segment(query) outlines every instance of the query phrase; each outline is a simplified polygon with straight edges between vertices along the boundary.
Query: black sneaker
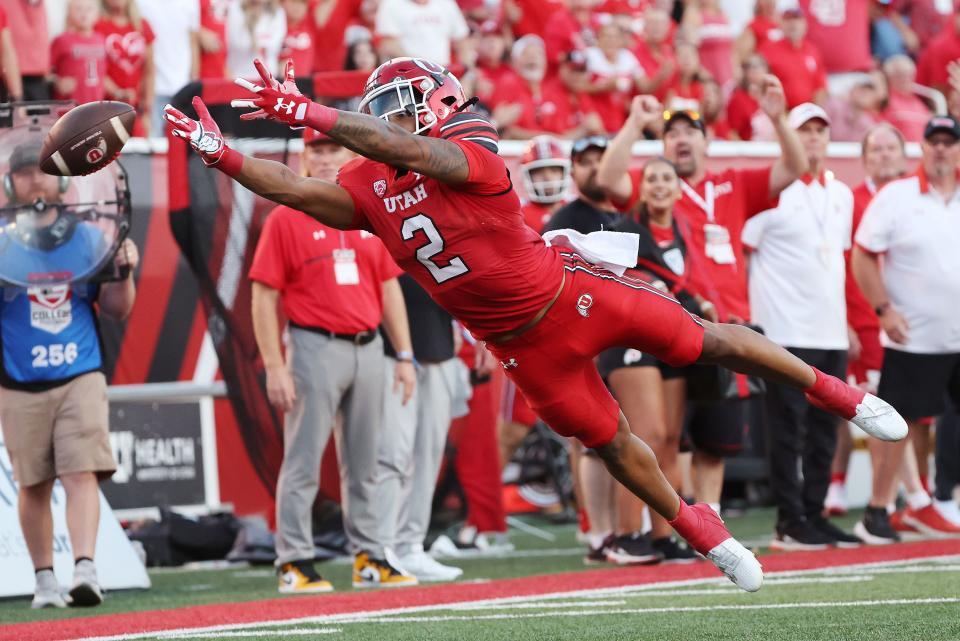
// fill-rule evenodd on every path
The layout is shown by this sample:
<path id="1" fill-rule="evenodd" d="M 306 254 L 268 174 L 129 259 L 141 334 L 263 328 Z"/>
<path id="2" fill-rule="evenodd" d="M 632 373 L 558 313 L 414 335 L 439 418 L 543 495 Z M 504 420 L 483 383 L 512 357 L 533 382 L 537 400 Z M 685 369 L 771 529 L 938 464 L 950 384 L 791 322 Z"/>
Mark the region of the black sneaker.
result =
<path id="1" fill-rule="evenodd" d="M 834 543 L 834 539 L 812 526 L 806 519 L 777 526 L 775 535 L 770 545 L 770 549 L 782 551 L 815 550 L 824 550 Z"/>
<path id="2" fill-rule="evenodd" d="M 663 555 L 652 547 L 648 537 L 640 533 L 634 533 L 617 536 L 607 550 L 607 561 L 618 565 L 645 564 L 654 564 L 663 560 Z"/>
<path id="3" fill-rule="evenodd" d="M 834 540 L 834 545 L 839 548 L 848 548 L 857 547 L 862 544 L 861 539 L 844 531 L 829 520 L 821 516 L 809 518 L 808 522 L 815 528 Z"/>
<path id="4" fill-rule="evenodd" d="M 610 547 L 613 543 L 616 537 L 611 533 L 601 543 L 598 547 L 588 546 L 588 552 L 584 559 L 584 564 L 591 565 L 603 563 L 607 563 L 607 553 Z"/>
<path id="5" fill-rule="evenodd" d="M 701 558 L 693 549 L 685 545 L 681 544 L 671 536 L 651 540 L 651 545 L 653 549 L 659 552 L 663 555 L 663 562 L 668 563 L 686 563 L 693 562 Z"/>
<path id="6" fill-rule="evenodd" d="M 865 511 L 863 519 L 854 526 L 854 533 L 865 543 L 872 545 L 879 545 L 900 542 L 900 536 L 892 527 L 889 515 L 885 508 L 868 506 Z"/>

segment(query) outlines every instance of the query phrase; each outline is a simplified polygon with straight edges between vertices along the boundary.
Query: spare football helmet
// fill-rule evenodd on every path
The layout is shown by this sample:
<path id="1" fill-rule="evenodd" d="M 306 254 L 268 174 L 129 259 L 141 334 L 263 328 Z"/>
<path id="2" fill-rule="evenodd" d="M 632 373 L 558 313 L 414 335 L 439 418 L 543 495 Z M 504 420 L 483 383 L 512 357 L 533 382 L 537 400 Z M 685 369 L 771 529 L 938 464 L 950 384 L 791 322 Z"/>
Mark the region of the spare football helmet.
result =
<path id="1" fill-rule="evenodd" d="M 444 67 L 420 58 L 401 57 L 388 60 L 373 71 L 367 81 L 357 111 L 390 121 L 390 117 L 402 114 L 416 117 L 416 134 L 426 132 L 455 113 L 466 101 L 461 84 L 455 76 Z"/>
<path id="2" fill-rule="evenodd" d="M 530 140 L 521 157 L 521 175 L 525 191 L 530 201 L 545 204 L 555 203 L 562 200 L 569 184 L 570 174 L 570 163 L 559 141 L 552 136 L 542 135 Z M 562 178 L 554 180 L 548 180 L 532 175 L 536 170 L 549 167 L 557 167 L 562 170 Z"/>

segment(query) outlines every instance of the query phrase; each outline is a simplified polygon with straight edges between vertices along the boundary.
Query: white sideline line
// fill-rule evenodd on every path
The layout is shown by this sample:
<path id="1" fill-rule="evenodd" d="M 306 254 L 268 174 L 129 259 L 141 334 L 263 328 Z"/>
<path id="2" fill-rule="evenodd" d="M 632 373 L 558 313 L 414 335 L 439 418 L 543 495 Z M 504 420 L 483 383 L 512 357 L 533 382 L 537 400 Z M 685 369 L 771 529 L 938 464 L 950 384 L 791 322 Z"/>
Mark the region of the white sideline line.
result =
<path id="1" fill-rule="evenodd" d="M 229 638 L 252 637 L 261 636 L 265 633 L 256 631 L 243 631 L 231 632 L 228 631 L 224 632 L 216 632 L 193 634 L 195 633 L 183 633 L 179 635 L 165 637 L 171 639 L 208 639 Z M 342 632 L 341 628 L 296 628 L 289 630 L 277 631 L 272 634 L 279 636 L 302 636 L 316 634 L 333 634 Z"/>
<path id="2" fill-rule="evenodd" d="M 596 607 L 619 606 L 626 605 L 626 601 L 620 600 L 582 601 L 563 601 L 559 602 L 555 601 L 535 601 L 503 605 L 497 604 L 476 604 L 468 603 L 449 608 L 450 610 L 459 611 L 468 611 L 494 609 L 553 609 L 587 607 Z"/>
<path id="3" fill-rule="evenodd" d="M 651 614 L 718 611 L 740 611 L 794 609 L 835 607 L 871 607 L 876 606 L 960 603 L 960 598 L 945 597 L 939 598 L 899 599 L 851 601 L 785 603 L 702 606 L 685 606 L 650 608 L 629 608 L 605 610 L 601 614 Z M 599 613 L 595 610 L 553 612 L 518 614 L 500 614 L 461 616 L 409 617 L 361 618 L 350 620 L 339 620 L 339 624 L 362 623 L 420 623 L 489 620 L 595 616 Z"/>
<path id="4" fill-rule="evenodd" d="M 420 606 L 414 606 L 338 614 L 234 624 L 224 624 L 213 626 L 76 638 L 69 641 L 132 641 L 148 638 L 168 638 L 174 635 L 190 632 L 195 634 L 301 624 L 338 624 L 342 621 L 361 616 L 383 616 L 447 610 L 457 604 L 449 603 Z M 729 585 L 728 580 L 721 576 L 713 578 L 698 578 L 639 585 L 629 585 L 607 588 L 576 590 L 528 596 L 501 597 L 465 602 L 475 604 L 498 603 L 515 603 L 537 599 L 565 599 L 614 597 L 687 586 L 706 585 Z M 877 568 L 925 563 L 954 562 L 960 560 L 960 555 L 944 555 L 934 557 L 854 564 L 842 567 L 850 571 L 872 571 Z M 765 579 L 821 574 L 830 574 L 829 570 L 837 570 L 842 568 L 815 568 L 815 569 L 765 573 Z"/>

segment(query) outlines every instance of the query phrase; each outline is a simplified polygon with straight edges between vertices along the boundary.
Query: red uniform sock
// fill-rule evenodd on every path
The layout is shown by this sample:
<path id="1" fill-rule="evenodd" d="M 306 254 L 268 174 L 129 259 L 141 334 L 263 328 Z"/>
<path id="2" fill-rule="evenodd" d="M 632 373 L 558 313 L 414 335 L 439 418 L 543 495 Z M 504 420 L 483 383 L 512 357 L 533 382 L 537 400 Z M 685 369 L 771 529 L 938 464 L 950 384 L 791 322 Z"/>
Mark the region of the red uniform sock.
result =
<path id="1" fill-rule="evenodd" d="M 705 503 L 700 503 L 689 507 L 682 499 L 677 516 L 668 523 L 699 553 L 705 555 L 722 542 L 732 537 L 717 513 Z"/>
<path id="2" fill-rule="evenodd" d="M 845 484 L 846 472 L 835 472 L 831 474 L 831 483 L 837 483 L 843 485 Z"/>
<path id="3" fill-rule="evenodd" d="M 929 475 L 920 475 L 919 478 L 922 487 L 925 492 L 929 495 L 931 492 L 929 482 Z"/>
<path id="4" fill-rule="evenodd" d="M 814 384 L 806 390 L 806 398 L 814 406 L 839 416 L 849 421 L 856 416 L 857 406 L 863 399 L 865 395 L 864 391 L 852 386 L 833 376 L 824 373 L 816 368 L 812 368 L 817 376 Z"/>

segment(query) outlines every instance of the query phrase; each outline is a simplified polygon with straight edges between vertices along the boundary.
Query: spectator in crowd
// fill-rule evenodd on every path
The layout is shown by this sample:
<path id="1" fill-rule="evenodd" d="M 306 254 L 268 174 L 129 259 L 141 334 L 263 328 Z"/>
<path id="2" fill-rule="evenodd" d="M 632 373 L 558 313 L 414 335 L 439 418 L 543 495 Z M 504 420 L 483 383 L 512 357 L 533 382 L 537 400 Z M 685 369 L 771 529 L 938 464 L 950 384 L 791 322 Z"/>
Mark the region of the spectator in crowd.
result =
<path id="1" fill-rule="evenodd" d="M 721 88 L 717 82 L 711 78 L 706 78 L 703 83 L 703 94 L 700 105 L 704 124 L 707 130 L 707 135 L 709 139 L 725 140 L 730 138 L 731 131 L 727 117 Z"/>
<path id="2" fill-rule="evenodd" d="M 665 99 L 667 90 L 674 76 L 676 69 L 676 57 L 673 46 L 674 25 L 667 10 L 650 5 L 643 14 L 644 27 L 642 40 L 634 47 L 634 52 L 644 70 L 647 83 L 644 90 L 661 100 Z"/>
<path id="3" fill-rule="evenodd" d="M 831 139 L 835 141 L 862 141 L 867 132 L 882 120 L 881 105 L 886 101 L 886 80 L 880 72 L 872 72 L 864 76 L 853 85 L 848 96 L 832 96 L 826 101 L 825 109 L 831 121 Z"/>
<path id="4" fill-rule="evenodd" d="M 19 490 L 19 515 L 23 538 L 35 569 L 36 585 L 32 608 L 97 605 L 103 601 L 94 561 L 100 514 L 98 482 L 108 479 L 116 469 L 108 434 L 108 409 L 98 314 L 121 320 L 128 316 L 135 299 L 133 272 L 138 262 L 137 247 L 127 238 L 115 256 L 114 264 L 130 269 L 130 275 L 118 282 L 55 284 L 25 288 L 0 288 L 0 329 L 3 345 L 0 373 L 0 424 Z M 41 143 L 40 134 L 12 149 L 8 163 L 9 207 L 21 207 L 10 218 L 38 218 L 36 225 L 46 227 L 72 216 L 69 211 L 38 213 L 36 201 L 54 205 L 62 202 L 67 180 L 43 173 L 39 166 Z M 59 479 L 66 493 L 66 523 L 75 564 L 72 587 L 65 602 L 53 570 L 54 543 L 51 498 L 55 480 Z M 36 318 L 31 298 L 42 297 L 50 306 L 49 321 Z M 8 258 L 18 244 L 10 242 L 5 249 Z M 69 237 L 79 238 L 77 231 Z"/>
<path id="5" fill-rule="evenodd" d="M 890 0 L 891 10 L 897 13 L 907 23 L 918 39 L 919 43 L 929 43 L 945 29 L 950 26 L 955 4 L 955 0 Z"/>
<path id="6" fill-rule="evenodd" d="M 199 51 L 199 76 L 200 80 L 209 79 L 222 79 L 227 78 L 227 50 L 226 43 L 227 15 L 231 0 L 200 0 L 200 24 L 197 34 L 197 39 Z"/>
<path id="7" fill-rule="evenodd" d="M 890 182 L 869 204 L 856 235 L 852 258 L 854 275 L 865 297 L 877 313 L 883 333 L 884 354 L 878 391 L 907 419 L 911 432 L 922 429 L 922 419 L 944 413 L 948 397 L 955 409 L 960 405 L 960 327 L 956 312 L 956 301 L 960 299 L 960 254 L 955 250 L 960 239 L 960 196 L 956 174 L 960 165 L 960 124 L 952 116 L 935 116 L 928 122 L 921 145 L 922 163 L 915 175 Z M 940 493 L 931 506 L 909 509 L 902 520 L 923 532 L 960 533 L 956 504 Z M 872 501 L 863 522 L 882 519 L 878 509 L 892 501 L 895 479 L 886 477 L 887 488 L 873 488 L 882 501 Z M 960 462 L 953 451 L 949 465 L 955 468 Z M 906 440 L 891 452 L 903 451 Z"/>
<path id="8" fill-rule="evenodd" d="M 590 96 L 592 104 L 601 118 L 605 131 L 611 133 L 618 130 L 626 118 L 629 108 L 629 101 L 639 85 L 644 74 L 643 70 L 636 58 L 626 46 L 625 35 L 618 24 L 611 19 L 597 27 L 597 45 L 586 49 L 584 54 L 590 79 L 586 89 Z"/>
<path id="9" fill-rule="evenodd" d="M 391 367 L 386 368 L 383 413 L 384 428 L 379 448 L 377 513 L 382 522 L 382 542 L 396 553 L 401 568 L 421 581 L 451 581 L 463 574 L 460 568 L 440 564 L 424 551 L 424 543 L 430 524 L 434 492 L 452 419 L 455 413 L 463 414 L 454 406 L 469 394 L 469 382 L 460 374 L 467 369 L 455 356 L 454 321 L 409 274 L 399 276 L 411 332 L 413 352 L 396 351 L 389 339 L 385 343 L 388 364 L 393 364 L 412 359 L 416 362 L 416 387 L 408 400 Z"/>
<path id="10" fill-rule="evenodd" d="M 741 80 L 731 94 L 727 106 L 727 116 L 731 134 L 742 140 L 775 140 L 773 125 L 760 107 L 759 100 L 765 79 L 769 71 L 766 61 L 761 55 L 753 54 L 745 58 L 741 66 Z"/>
<path id="11" fill-rule="evenodd" d="M 876 2 L 870 4 L 870 30 L 871 52 L 874 58 L 882 62 L 894 55 L 913 55 L 919 50 L 920 42 L 916 34 L 903 17 L 890 2 Z"/>
<path id="12" fill-rule="evenodd" d="M 594 25 L 594 10 L 599 0 L 566 0 L 564 6 L 559 7 L 550 17 L 538 33 L 542 36 L 545 44 L 548 63 L 551 69 L 555 69 L 559 65 L 566 60 L 571 52 L 584 50 L 589 46 L 595 44 Z"/>
<path id="13" fill-rule="evenodd" d="M 527 139 L 540 134 L 553 134 L 565 138 L 575 138 L 586 134 L 603 132 L 603 123 L 596 113 L 588 110 L 578 94 L 568 91 L 557 75 L 547 73 L 547 61 L 543 41 L 539 36 L 529 35 L 516 40 L 511 50 L 511 63 L 515 73 L 505 76 L 494 93 L 492 100 L 493 117 L 503 136 L 518 139 Z"/>
<path id="14" fill-rule="evenodd" d="M 483 105 L 488 107 L 497 87 L 507 74 L 513 73 L 506 60 L 507 42 L 502 25 L 494 20 L 486 20 L 478 26 L 479 35 L 477 49 L 475 94 Z"/>
<path id="15" fill-rule="evenodd" d="M 854 0 L 832 0 L 826 3 L 819 0 L 798 0 L 800 9 L 806 17 L 807 27 L 807 40 L 819 52 L 826 71 L 833 78 L 839 74 L 858 73 L 869 71 L 874 65 L 870 51 L 870 31 L 869 8 L 870 2 Z M 839 91 L 842 83 L 837 85 Z"/>
<path id="16" fill-rule="evenodd" d="M 267 218 L 250 269 L 254 334 L 264 363 L 268 397 L 276 410 L 284 413 L 284 455 L 277 487 L 276 545 L 280 592 L 286 594 L 325 592 L 334 589 L 313 567 L 312 507 L 318 490 L 321 458 L 332 432 L 336 438 L 343 498 L 344 528 L 354 554 L 353 587 L 386 587 L 415 585 L 417 581 L 388 562 L 380 532 L 377 478 L 379 445 L 381 438 L 385 357 L 377 327 L 381 322 L 398 352 L 409 354 L 411 346 L 403 295 L 396 277 L 401 273 L 378 238 L 360 231 L 340 231 L 324 226 L 302 213 L 286 207 L 276 207 Z M 330 181 L 353 154 L 308 127 L 305 131 L 303 164 L 306 175 Z M 416 381 L 411 356 L 398 361 L 394 371 L 408 401 Z M 278 316 L 278 303 L 288 321 L 289 348 L 284 360 Z M 343 427 L 334 431 L 335 417 L 342 410 Z"/>
<path id="17" fill-rule="evenodd" d="M 0 4 L 0 66 L 3 72 L 0 88 L 0 101 L 17 102 L 23 99 L 23 89 L 16 49 L 15 50 L 8 26 L 6 12 Z"/>
<path id="18" fill-rule="evenodd" d="M 910 443 L 906 448 L 894 448 L 876 439 L 867 439 L 871 460 L 873 490 L 863 519 L 855 525 L 854 533 L 867 544 L 878 544 L 899 541 L 898 527 L 902 527 L 902 513 L 894 513 L 901 524 L 896 526 L 888 511 L 886 500 L 890 479 L 899 476 L 907 490 L 906 497 L 908 509 L 922 510 L 930 504 L 930 498 L 921 483 Z M 883 349 L 880 340 L 880 325 L 876 314 L 861 292 L 852 270 L 851 252 L 848 251 L 845 287 L 850 345 L 847 377 L 869 393 L 876 393 L 882 364 Z M 853 190 L 854 203 L 852 232 L 855 236 L 867 206 L 879 189 L 906 174 L 905 140 L 900 132 L 888 123 L 881 123 L 869 131 L 862 141 L 862 157 L 867 177 L 863 183 Z M 844 483 L 854 443 L 848 425 L 844 420 L 838 426 L 837 448 L 832 466 L 831 479 L 824 505 L 827 514 L 844 514 L 848 510 Z M 926 509 L 921 516 L 936 516 Z"/>
<path id="19" fill-rule="evenodd" d="M 9 39 L 12 43 L 21 76 L 20 81 L 20 97 L 27 101 L 38 101 L 49 100 L 51 96 L 48 78 L 51 68 L 50 49 L 46 44 L 50 41 L 44 0 L 33 2 L 26 2 L 22 0 L 0 0 L 0 8 L 4 11 L 9 32 Z M 13 70 L 6 67 L 7 52 L 4 45 L 4 77 Z M 7 79 L 7 91 L 13 95 L 16 84 Z"/>
<path id="20" fill-rule="evenodd" d="M 287 28 L 286 15 L 279 5 L 279 0 L 238 0 L 229 5 L 227 17 L 226 44 L 226 59 L 227 73 L 229 77 L 258 77 L 252 61 L 258 58 L 272 73 L 278 73 L 281 67 L 279 55 L 282 49 Z"/>
<path id="21" fill-rule="evenodd" d="M 344 71 L 353 71 L 372 72 L 378 65 L 377 55 L 372 40 L 372 35 L 367 28 L 359 25 L 350 26 L 344 35 L 347 45 L 344 67 Z M 339 109 L 351 111 L 356 111 L 360 102 L 360 95 L 347 98 L 343 98 L 332 101 L 332 105 Z"/>
<path id="22" fill-rule="evenodd" d="M 687 41 L 696 45 L 703 68 L 722 86 L 733 80 L 733 72 L 735 61 L 734 41 L 735 37 L 730 24 L 720 7 L 718 0 L 693 0 L 685 4 L 681 27 Z"/>
<path id="23" fill-rule="evenodd" d="M 54 98 L 60 100 L 72 100 L 80 104 L 104 99 L 107 67 L 105 37 L 93 29 L 99 18 L 99 8 L 97 0 L 69 0 L 65 32 L 53 40 L 50 46 L 51 68 L 51 78 L 54 89 Z"/>
<path id="24" fill-rule="evenodd" d="M 547 23 L 552 16 L 565 8 L 565 0 L 504 0 L 503 5 L 504 15 L 513 35 L 518 38 L 528 34 L 542 34 Z"/>
<path id="25" fill-rule="evenodd" d="M 599 355 L 598 367 L 621 406 L 628 421 L 632 415 L 636 422 L 635 434 L 651 447 L 665 476 L 676 489 L 681 482 L 678 458 L 686 397 L 684 369 L 672 367 L 647 354 L 624 348 L 614 348 Z M 646 163 L 643 170 L 639 203 L 629 214 L 614 224 L 611 230 L 638 234 L 640 238 L 637 269 L 657 288 L 676 297 L 688 311 L 708 319 L 716 319 L 716 309 L 711 303 L 688 289 L 687 247 L 673 214 L 674 206 L 681 196 L 680 180 L 672 163 L 662 158 L 654 158 Z M 666 561 L 692 560 L 697 556 L 688 548 L 677 543 L 669 523 L 655 513 L 651 513 L 650 545 Z M 619 486 L 618 491 L 619 537 L 639 538 L 642 525 L 642 503 Z M 637 126 L 637 121 L 631 117 L 625 126 Z"/>
<path id="26" fill-rule="evenodd" d="M 101 0 L 105 15 L 95 24 L 95 30 L 105 38 L 107 61 L 105 84 L 106 96 L 110 99 L 125 102 L 137 108 L 138 118 L 134 133 L 143 136 L 149 136 L 150 113 L 153 103 L 154 74 L 152 44 L 155 35 L 148 22 L 141 18 L 135 0 Z"/>
<path id="27" fill-rule="evenodd" d="M 908 142 L 918 142 L 922 139 L 925 125 L 931 116 L 931 111 L 921 98 L 913 92 L 916 79 L 916 67 L 911 59 L 904 55 L 896 55 L 888 59 L 882 67 L 887 80 L 888 92 L 886 107 L 883 112 L 883 117 L 901 132 Z"/>
<path id="28" fill-rule="evenodd" d="M 824 103 L 826 98 L 826 70 L 819 50 L 806 37 L 807 21 L 803 12 L 798 9 L 788 9 L 782 13 L 781 20 L 784 38 L 776 41 L 769 41 L 757 50 L 767 60 L 771 73 L 778 77 L 783 84 L 788 104 L 791 108 L 805 102 Z"/>
<path id="29" fill-rule="evenodd" d="M 306 77 L 312 75 L 315 56 L 314 25 L 308 0 L 281 0 L 281 6 L 286 16 L 286 34 L 283 40 L 283 45 L 279 55 L 280 61 L 293 60 L 297 74 Z"/>
<path id="30" fill-rule="evenodd" d="M 621 215 L 611 203 L 606 193 L 598 184 L 598 170 L 600 159 L 609 142 L 604 135 L 594 135 L 575 140 L 571 147 L 571 177 L 577 193 L 577 198 L 559 208 L 544 226 L 543 232 L 562 229 L 573 229 L 584 234 L 608 228 Z"/>
<path id="31" fill-rule="evenodd" d="M 922 85 L 932 87 L 945 93 L 949 90 L 948 75 L 948 65 L 952 62 L 960 59 L 960 12 L 956 12 L 936 37 L 930 42 L 923 40 L 924 44 L 917 62 L 917 82 Z"/>
<path id="32" fill-rule="evenodd" d="M 314 41 L 323 45 L 315 47 L 314 72 L 343 70 L 348 43 L 346 35 L 351 27 L 363 27 L 372 33 L 376 20 L 376 14 L 381 0 L 320 0 L 311 4 L 315 30 Z"/>
<path id="33" fill-rule="evenodd" d="M 844 289 L 844 253 L 850 246 L 853 197 L 849 188 L 826 171 L 824 166 L 829 138 L 829 119 L 824 109 L 812 103 L 804 103 L 791 110 L 788 124 L 798 132 L 806 153 L 810 171 L 781 192 L 777 206 L 747 221 L 742 234 L 744 245 L 750 248 L 749 295 L 753 320 L 763 328 L 767 336 L 813 366 L 837 376 L 844 376 L 849 348 Z M 830 545 L 856 545 L 860 540 L 829 523 L 821 514 L 830 479 L 830 468 L 836 445 L 836 417 L 809 404 L 803 395 L 771 382 L 765 394 L 771 487 L 777 508 L 776 532 L 770 548 L 782 550 L 822 549 Z"/>
<path id="34" fill-rule="evenodd" d="M 421 57 L 435 63 L 446 66 L 450 64 L 454 49 L 458 60 L 472 59 L 471 42 L 468 38 L 469 29 L 459 8 L 453 0 L 382 0 L 376 16 L 376 34 L 380 38 L 379 49 L 380 57 L 385 59 L 403 56 Z"/>
<path id="35" fill-rule="evenodd" d="M 614 205 L 625 211 L 638 202 L 642 173 L 628 169 L 633 145 L 641 132 L 664 126 L 664 156 L 676 165 L 681 181 L 682 198 L 676 204 L 674 213 L 684 226 L 684 237 L 692 263 L 690 286 L 714 303 L 720 322 L 746 322 L 750 317 L 741 231 L 747 219 L 768 208 L 768 203 L 807 169 L 806 157 L 795 131 L 787 125 L 784 89 L 775 77 L 767 76 L 759 102 L 763 110 L 774 125 L 782 156 L 773 166 L 759 169 L 728 169 L 720 173 L 707 172 L 706 163 L 707 139 L 698 113 L 672 112 L 664 122 L 663 113 L 649 103 L 635 126 L 622 128 L 605 153 L 598 174 L 598 183 L 611 195 Z M 718 512 L 723 479 L 724 453 L 738 452 L 742 445 L 745 406 L 742 398 L 731 401 L 693 404 L 689 409 L 688 426 L 695 445 L 694 458 L 697 500 L 711 503 Z"/>
<path id="36" fill-rule="evenodd" d="M 677 71 L 673 80 L 667 89 L 665 105 L 670 110 L 684 110 L 699 111 L 703 95 L 703 80 L 708 77 L 700 63 L 699 55 L 696 47 L 688 43 L 682 42 L 677 44 L 675 49 L 677 64 Z"/>
<path id="37" fill-rule="evenodd" d="M 196 0 L 165 0 L 161 3 L 154 0 L 137 0 L 142 18 L 149 22 L 154 31 L 153 56 L 155 73 L 154 94 L 154 104 L 151 110 L 151 132 L 159 133 L 165 131 L 163 116 L 163 107 L 171 102 L 175 94 L 191 81 L 199 77 L 199 57 L 198 32 L 200 28 L 199 6 Z"/>
<path id="38" fill-rule="evenodd" d="M 737 59 L 744 61 L 768 42 L 780 40 L 784 37 L 777 14 L 777 0 L 757 0 L 755 5 L 753 18 L 738 37 L 735 44 L 735 48 Z"/>

